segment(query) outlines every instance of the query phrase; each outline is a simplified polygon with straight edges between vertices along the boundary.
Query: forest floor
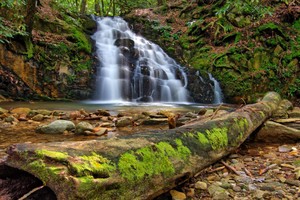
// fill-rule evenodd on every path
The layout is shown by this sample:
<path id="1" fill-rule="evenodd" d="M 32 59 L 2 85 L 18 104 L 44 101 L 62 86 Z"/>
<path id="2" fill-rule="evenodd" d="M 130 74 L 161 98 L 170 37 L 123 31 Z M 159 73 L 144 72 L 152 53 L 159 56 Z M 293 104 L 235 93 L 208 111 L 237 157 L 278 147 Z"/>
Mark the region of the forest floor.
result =
<path id="1" fill-rule="evenodd" d="M 243 144 L 232 154 L 220 161 L 208 167 L 184 184 L 157 198 L 157 200 L 178 199 L 189 199 L 193 200 L 200 199 L 206 200 L 213 199 L 234 199 L 238 200 L 261 199 L 282 200 L 280 199 L 293 200 L 300 200 L 300 151 L 300 143 L 284 144 L 275 144 L 261 143 L 252 141 L 248 141 Z"/>

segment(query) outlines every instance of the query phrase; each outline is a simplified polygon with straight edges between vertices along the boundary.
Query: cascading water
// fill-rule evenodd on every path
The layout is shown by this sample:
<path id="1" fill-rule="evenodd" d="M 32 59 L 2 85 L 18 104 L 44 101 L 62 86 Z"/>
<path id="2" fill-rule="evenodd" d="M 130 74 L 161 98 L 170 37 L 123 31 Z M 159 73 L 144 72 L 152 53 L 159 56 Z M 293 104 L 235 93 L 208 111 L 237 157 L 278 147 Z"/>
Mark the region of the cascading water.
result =
<path id="1" fill-rule="evenodd" d="M 209 78 L 212 82 L 213 80 L 214 86 L 214 99 L 213 103 L 215 104 L 219 104 L 223 102 L 223 95 L 219 82 L 209 73 L 208 72 Z"/>
<path id="2" fill-rule="evenodd" d="M 181 66 L 179 65 L 162 50 L 159 46 L 132 32 L 129 28 L 127 23 L 121 18 L 117 17 L 107 18 L 96 18 L 98 29 L 92 37 L 95 40 L 97 49 L 96 54 L 100 62 L 97 68 L 96 81 L 96 86 L 95 99 L 99 101 L 108 102 L 132 101 L 149 102 L 187 102 L 189 97 L 187 86 L 187 78 Z"/>

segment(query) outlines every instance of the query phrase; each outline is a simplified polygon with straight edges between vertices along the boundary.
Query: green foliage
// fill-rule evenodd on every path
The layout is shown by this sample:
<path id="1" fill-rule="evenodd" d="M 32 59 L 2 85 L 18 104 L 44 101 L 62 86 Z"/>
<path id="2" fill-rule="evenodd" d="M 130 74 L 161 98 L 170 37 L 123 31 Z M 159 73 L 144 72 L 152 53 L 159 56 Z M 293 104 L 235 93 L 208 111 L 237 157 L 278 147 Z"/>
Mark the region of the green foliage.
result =
<path id="1" fill-rule="evenodd" d="M 227 0 L 225 4 L 221 8 L 217 8 L 216 13 L 216 14 L 218 18 L 222 18 L 226 16 L 228 16 L 229 13 L 233 12 L 237 15 L 246 15 L 250 16 L 254 20 L 259 19 L 267 15 L 271 15 L 272 14 L 271 9 L 271 7 L 263 5 L 260 0 Z"/>
<path id="2" fill-rule="evenodd" d="M 14 6 L 25 5 L 26 3 L 26 1 L 24 0 L 1 0 L 0 4 L 0 8 L 3 7 L 9 8 L 13 8 Z"/>
<path id="3" fill-rule="evenodd" d="M 76 41 L 77 49 L 80 51 L 85 51 L 87 53 L 91 53 L 92 49 L 91 43 L 90 42 L 87 38 L 85 34 L 81 31 L 74 29 L 73 32 L 73 36 Z"/>
<path id="4" fill-rule="evenodd" d="M 15 24 L 8 25 L 7 23 L 4 23 L 4 18 L 0 17 L 0 43 L 5 43 L 5 42 L 9 43 L 9 39 L 10 39 L 18 35 L 25 36 L 29 35 L 28 34 L 26 31 L 26 27 L 25 24 L 19 24 L 21 25 Z"/>

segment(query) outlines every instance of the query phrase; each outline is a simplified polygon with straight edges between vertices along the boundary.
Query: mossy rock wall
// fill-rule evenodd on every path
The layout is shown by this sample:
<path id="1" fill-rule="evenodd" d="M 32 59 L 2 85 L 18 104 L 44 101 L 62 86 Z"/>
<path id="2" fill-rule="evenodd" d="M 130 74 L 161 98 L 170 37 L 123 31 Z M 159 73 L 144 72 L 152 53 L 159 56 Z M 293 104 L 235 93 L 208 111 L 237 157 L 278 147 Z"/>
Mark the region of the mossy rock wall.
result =
<path id="1" fill-rule="evenodd" d="M 253 102 L 265 92 L 271 90 L 277 91 L 282 95 L 297 102 L 300 96 L 300 66 L 299 62 L 300 42 L 300 23 L 299 4 L 292 1 L 272 1 L 272 3 L 265 1 L 227 1 L 200 1 L 193 3 L 184 3 L 179 7 L 171 4 L 166 7 L 159 7 L 152 11 L 144 10 L 147 14 L 141 15 L 142 11 L 135 11 L 126 16 L 135 29 L 151 40 L 157 43 L 172 56 L 183 65 L 199 70 L 203 73 L 210 72 L 220 83 L 227 102 Z"/>
<path id="2" fill-rule="evenodd" d="M 90 37 L 96 27 L 96 23 L 89 17 L 85 16 L 76 15 L 60 8 L 52 1 L 40 0 L 33 21 L 33 29 L 30 37 L 17 34 L 0 46 L 0 54 L 1 58 L 0 65 L 4 68 L 9 69 L 31 90 L 34 95 L 24 96 L 24 98 L 42 97 L 76 99 L 85 99 L 91 97 L 93 88 L 94 60 L 92 56 L 93 48 L 92 50 L 93 42 Z M 6 93 L 2 95 L 12 98 L 20 98 L 21 94 L 13 93 Z M 12 7 L 10 12 L 14 12 Z"/>
<path id="3" fill-rule="evenodd" d="M 277 93 L 270 92 L 258 103 L 246 106 L 232 113 L 204 122 L 195 121 L 179 128 L 170 130 L 141 133 L 129 136 L 109 139 L 74 142 L 64 142 L 37 144 L 18 144 L 8 149 L 8 159 L 3 163 L 11 167 L 26 171 L 38 178 L 56 194 L 58 199 L 129 199 L 151 199 L 183 182 L 197 173 L 201 170 L 234 150 L 277 109 L 281 99 Z"/>

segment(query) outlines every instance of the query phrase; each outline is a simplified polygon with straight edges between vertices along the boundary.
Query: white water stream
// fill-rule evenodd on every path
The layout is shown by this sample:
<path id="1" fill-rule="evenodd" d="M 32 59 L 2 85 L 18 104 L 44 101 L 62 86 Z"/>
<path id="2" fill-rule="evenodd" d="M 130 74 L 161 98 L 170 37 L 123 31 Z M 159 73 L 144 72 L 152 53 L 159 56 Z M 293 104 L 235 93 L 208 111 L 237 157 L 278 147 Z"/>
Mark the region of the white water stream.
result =
<path id="1" fill-rule="evenodd" d="M 157 45 L 134 33 L 130 30 L 126 21 L 118 17 L 96 18 L 98 29 L 92 37 L 95 40 L 97 49 L 96 54 L 100 62 L 97 68 L 96 81 L 96 85 L 95 100 L 110 103 L 129 101 L 134 102 L 188 102 L 187 78 L 181 66 L 179 65 L 171 58 Z"/>

